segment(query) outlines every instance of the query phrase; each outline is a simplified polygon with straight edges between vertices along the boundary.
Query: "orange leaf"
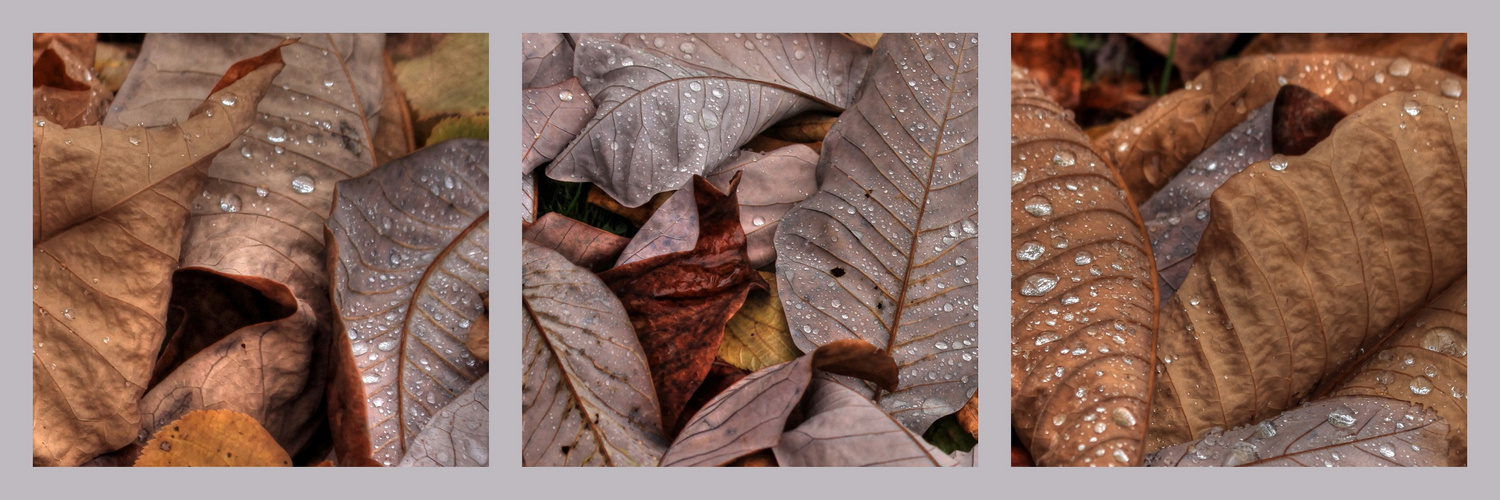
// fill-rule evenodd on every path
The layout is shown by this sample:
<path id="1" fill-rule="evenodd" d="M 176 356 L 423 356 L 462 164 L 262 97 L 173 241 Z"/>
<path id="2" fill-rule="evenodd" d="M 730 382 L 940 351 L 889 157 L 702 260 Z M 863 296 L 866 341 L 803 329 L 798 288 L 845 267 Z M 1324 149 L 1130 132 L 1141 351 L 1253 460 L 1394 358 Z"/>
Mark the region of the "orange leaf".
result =
<path id="1" fill-rule="evenodd" d="M 255 419 L 245 414 L 224 410 L 197 410 L 165 426 L 144 446 L 141 456 L 135 463 L 135 467 L 247 467 L 290 466 L 290 456 Z"/>

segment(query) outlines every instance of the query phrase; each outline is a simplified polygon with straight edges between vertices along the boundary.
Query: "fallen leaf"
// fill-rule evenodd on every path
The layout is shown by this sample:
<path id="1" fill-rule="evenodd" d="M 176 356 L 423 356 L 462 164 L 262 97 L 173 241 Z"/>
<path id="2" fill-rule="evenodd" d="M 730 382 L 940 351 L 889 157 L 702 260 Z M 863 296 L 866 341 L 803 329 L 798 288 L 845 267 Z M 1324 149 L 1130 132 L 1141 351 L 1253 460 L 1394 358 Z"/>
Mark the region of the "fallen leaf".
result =
<path id="1" fill-rule="evenodd" d="M 1314 53 L 1341 53 L 1380 57 L 1406 57 L 1415 62 L 1436 66 L 1460 76 L 1467 77 L 1467 33 L 1262 33 L 1242 50 L 1241 55 Z"/>
<path id="2" fill-rule="evenodd" d="M 485 301 L 486 314 L 474 320 L 474 324 L 466 338 L 466 347 L 475 358 L 481 361 L 487 362 L 490 360 L 489 341 L 489 330 L 488 297 Z"/>
<path id="3" fill-rule="evenodd" d="M 702 382 L 685 404 L 681 412 L 682 415 L 694 415 L 714 398 L 739 381 L 748 376 L 751 372 L 715 358 Z M 687 423 L 688 418 L 681 418 L 676 422 L 676 427 L 667 430 L 667 434 L 671 436 L 677 435 Z"/>
<path id="4" fill-rule="evenodd" d="M 102 118 L 114 94 L 106 88 L 102 79 L 95 79 L 92 73 L 96 45 L 94 34 L 39 34 L 34 34 L 33 91 L 33 114 L 68 128 L 96 125 Z"/>
<path id="5" fill-rule="evenodd" d="M 812 109 L 840 110 L 851 102 L 868 65 L 869 50 L 836 34 L 762 34 L 733 37 L 726 35 L 637 34 L 587 35 L 579 37 L 574 69 L 600 109 L 577 139 L 564 150 L 547 170 L 548 177 L 569 182 L 591 181 L 626 207 L 640 206 L 657 193 L 678 189 L 696 175 L 724 161 L 758 133 L 781 120 Z"/>
<path id="6" fill-rule="evenodd" d="M 778 287 L 797 346 L 805 352 L 838 339 L 861 339 L 888 351 L 902 371 L 901 387 L 879 396 L 879 405 L 917 433 L 941 416 L 955 412 L 978 386 L 978 64 L 977 34 L 941 35 L 885 35 L 876 49 L 861 97 L 844 113 L 829 134 L 819 167 L 819 191 L 786 213 L 776 235 Z"/>
<path id="7" fill-rule="evenodd" d="M 737 194 L 740 200 L 741 225 L 746 237 L 747 250 L 753 267 L 761 268 L 775 261 L 775 234 L 782 218 L 796 204 L 804 200 L 817 190 L 816 172 L 818 153 L 805 145 L 793 144 L 764 154 L 750 151 L 743 151 L 734 158 L 715 168 L 706 178 L 721 190 L 727 188 L 729 181 L 740 172 L 744 172 Z"/>
<path id="8" fill-rule="evenodd" d="M 274 42 L 260 45 L 272 50 L 235 67 L 216 85 L 199 90 L 198 98 L 183 97 L 194 109 L 181 124 L 163 129 L 86 127 L 71 129 L 48 125 L 45 119 L 33 120 L 33 306 L 33 463 L 39 465 L 76 465 L 131 442 L 139 429 L 137 403 L 150 381 L 152 363 L 164 337 L 172 270 L 177 268 L 187 206 L 197 191 L 210 158 L 248 127 L 256 116 L 253 107 L 282 68 L 280 48 Z M 221 98 L 235 94 L 249 105 L 237 108 L 220 105 Z"/>
<path id="9" fill-rule="evenodd" d="M 1309 403 L 1262 422 L 1229 431 L 1211 430 L 1201 439 L 1172 446 L 1152 454 L 1147 461 L 1148 466 L 1200 467 L 1227 466 L 1359 467 L 1420 466 L 1442 465 L 1447 456 L 1447 443 L 1444 438 L 1449 426 L 1436 413 L 1413 404 L 1385 398 L 1361 396 L 1345 396 Z"/>
<path id="10" fill-rule="evenodd" d="M 1206 69 L 1228 52 L 1239 34 L 1232 33 L 1133 33 L 1129 35 L 1157 53 L 1165 57 L 1170 55 L 1172 64 L 1179 70 L 1183 81 L 1189 80 Z"/>
<path id="11" fill-rule="evenodd" d="M 623 303 L 647 356 L 661 409 L 662 429 L 673 429 L 683 407 L 702 381 L 717 354 L 726 322 L 740 307 L 751 287 L 765 289 L 766 284 L 749 264 L 744 247 L 745 239 L 739 225 L 738 202 L 735 192 L 736 182 L 731 182 L 727 194 L 721 193 L 700 177 L 695 177 L 693 190 L 699 214 L 699 237 L 691 250 L 657 256 L 610 269 L 598 275 Z"/>
<path id="12" fill-rule="evenodd" d="M 433 144 L 454 139 L 466 139 L 489 140 L 489 120 L 487 112 L 471 116 L 456 116 L 443 118 L 433 126 L 427 138 L 426 144 Z"/>
<path id="13" fill-rule="evenodd" d="M 779 443 L 783 432 L 812 381 L 815 369 L 871 380 L 887 388 L 896 387 L 897 369 L 888 355 L 867 342 L 855 339 L 842 339 L 822 346 L 805 356 L 756 371 L 717 396 L 689 419 L 676 440 L 662 458 L 661 466 L 712 466 L 723 465 L 759 450 L 771 448 Z"/>
<path id="14" fill-rule="evenodd" d="M 538 88 L 549 87 L 562 82 L 573 76 L 574 50 L 571 42 L 563 34 L 547 33 L 523 33 L 522 38 L 522 88 Z"/>
<path id="15" fill-rule="evenodd" d="M 1118 124 L 1111 133 L 1094 140 L 1094 146 L 1120 172 L 1133 199 L 1146 199 L 1208 146 L 1244 120 L 1246 113 L 1273 100 L 1283 84 L 1293 84 L 1311 89 L 1346 112 L 1352 112 L 1391 92 L 1436 88 L 1449 97 L 1466 98 L 1467 81 L 1448 72 L 1403 58 L 1390 59 L 1328 54 L 1279 55 L 1243 57 L 1218 63 L 1178 90 L 1164 97 L 1150 109 Z"/>
<path id="16" fill-rule="evenodd" d="M 840 34 L 862 45 L 873 49 L 883 35 L 882 33 L 842 33 Z"/>
<path id="17" fill-rule="evenodd" d="M 291 458 L 253 417 L 237 412 L 224 410 L 197 410 L 164 426 L 143 448 L 141 455 L 135 463 L 136 467 L 246 467 L 291 466 Z"/>
<path id="18" fill-rule="evenodd" d="M 521 175 L 521 195 L 522 219 L 523 225 L 528 225 L 535 222 L 537 209 L 537 187 L 535 177 L 529 173 Z"/>
<path id="19" fill-rule="evenodd" d="M 1458 280 L 1417 314 L 1400 326 L 1391 337 L 1347 375 L 1332 393 L 1336 396 L 1361 395 L 1386 397 L 1409 402 L 1432 410 L 1447 423 L 1447 444 L 1448 454 L 1443 462 L 1450 466 L 1465 466 L 1467 462 L 1468 371 L 1467 366 L 1467 276 Z"/>
<path id="20" fill-rule="evenodd" d="M 725 332 L 718 354 L 719 359 L 737 367 L 753 372 L 797 358 L 803 354 L 794 345 L 780 300 L 774 273 L 757 271 L 769 286 L 767 291 L 752 291 L 740 308 L 725 325 Z"/>
<path id="21" fill-rule="evenodd" d="M 642 225 L 653 215 L 655 210 L 671 196 L 673 192 L 663 192 L 656 195 L 647 203 L 639 207 L 627 207 L 622 205 L 596 186 L 588 185 L 587 199 L 590 204 L 600 207 L 611 213 L 622 216 L 638 227 Z"/>
<path id="22" fill-rule="evenodd" d="M 399 466 L 459 467 L 480 466 L 489 466 L 489 379 L 487 374 L 477 380 L 435 414 L 422 431 L 413 441 L 409 451 L 402 459 Z"/>
<path id="23" fill-rule="evenodd" d="M 380 126 L 376 128 L 372 141 L 376 164 L 384 164 L 408 154 L 417 148 L 413 127 L 411 111 L 396 79 L 390 53 L 390 46 L 383 57 L 382 86 L 382 94 L 378 119 Z"/>
<path id="24" fill-rule="evenodd" d="M 537 221 L 524 229 L 522 239 L 559 252 L 568 260 L 577 265 L 597 271 L 605 270 L 614 262 L 630 240 L 620 236 L 598 229 L 555 212 L 550 212 L 539 217 Z"/>
<path id="25" fill-rule="evenodd" d="M 764 135 L 783 140 L 796 143 L 810 143 L 822 141 L 838 118 L 837 114 L 833 114 L 826 112 L 814 111 L 800 114 L 778 122 L 763 132 Z"/>
<path id="26" fill-rule="evenodd" d="M 1013 426 L 1038 466 L 1138 466 L 1146 450 L 1142 446 L 1151 409 L 1149 396 L 1153 380 L 1150 370 L 1157 324 L 1153 258 L 1140 218 L 1116 171 L 1094 150 L 1082 133 L 1031 79 L 1013 69 L 1011 106 L 1013 143 L 1011 157 L 1012 307 L 1011 401 Z"/>
<path id="27" fill-rule="evenodd" d="M 529 173 L 537 166 L 552 160 L 576 137 L 593 116 L 596 108 L 594 101 L 583 89 L 576 78 L 571 78 L 556 85 L 543 88 L 522 90 L 522 100 L 524 107 L 522 114 L 522 153 L 521 157 L 522 173 Z"/>
<path id="28" fill-rule="evenodd" d="M 963 406 L 957 414 L 958 421 L 963 428 L 977 439 L 978 437 L 979 423 L 978 392 L 976 391 L 975 395 Z"/>
<path id="29" fill-rule="evenodd" d="M 616 466 L 656 466 L 668 444 L 662 433 L 660 411 L 645 354 L 622 304 L 597 276 L 571 263 L 557 252 L 522 240 L 522 316 L 523 466 L 591 465 Z"/>
<path id="30" fill-rule="evenodd" d="M 1011 60 L 1013 64 L 1027 68 L 1029 76 L 1037 81 L 1053 101 L 1068 109 L 1076 108 L 1080 102 L 1080 91 L 1083 81 L 1081 56 L 1068 42 L 1068 34 L 1058 33 L 1011 33 Z"/>
<path id="31" fill-rule="evenodd" d="M 432 145 L 451 137 L 436 136 L 436 126 L 444 120 L 453 117 L 482 117 L 484 122 L 488 122 L 489 86 L 489 33 L 448 33 L 440 36 L 432 46 L 416 57 L 393 61 L 395 77 L 410 105 L 411 119 L 416 144 L 423 146 Z"/>
<path id="32" fill-rule="evenodd" d="M 924 440 L 860 393 L 828 378 L 817 377 L 810 385 L 804 410 L 808 416 L 800 425 L 785 432 L 777 445 L 772 448 L 780 465 L 793 467 L 806 466 L 866 467 L 871 466 L 958 466 L 957 462 Z"/>
<path id="33" fill-rule="evenodd" d="M 1379 99 L 1339 124 L 1327 139 L 1301 157 L 1275 155 L 1230 178 L 1211 198 L 1213 212 L 1186 282 L 1162 308 L 1148 450 L 1184 442 L 1211 428 L 1241 426 L 1276 415 L 1302 402 L 1319 382 L 1353 361 L 1360 348 L 1370 349 L 1395 321 L 1421 308 L 1466 272 L 1467 107 L 1464 102 L 1421 92 L 1396 92 Z"/>
<path id="34" fill-rule="evenodd" d="M 118 91 L 130 72 L 138 55 L 140 47 L 138 44 L 127 44 L 103 42 L 97 44 L 93 66 L 98 78 L 102 81 L 104 86 L 112 94 Z"/>
<path id="35" fill-rule="evenodd" d="M 332 277 L 331 294 L 335 306 L 333 363 L 329 405 L 339 463 L 360 463 L 371 459 L 385 465 L 399 464 L 434 414 L 488 371 L 488 365 L 474 359 L 464 345 L 468 332 L 486 311 L 481 294 L 489 292 L 489 209 L 488 142 L 456 140 L 431 146 L 354 179 L 339 182 L 334 190 L 336 208 L 327 221 L 328 265 Z"/>
<path id="36" fill-rule="evenodd" d="M 691 250 L 695 245 L 699 236 L 699 214 L 692 186 L 686 186 L 674 193 L 646 222 L 621 252 L 620 256 L 614 265 L 617 267 L 648 258 L 666 254 Z"/>
<path id="37" fill-rule="evenodd" d="M 1348 115 L 1331 102 L 1302 87 L 1294 85 L 1286 85 L 1281 88 L 1273 102 L 1272 146 L 1275 153 L 1291 155 L 1300 155 L 1304 154 L 1327 137 L 1335 125 Z"/>

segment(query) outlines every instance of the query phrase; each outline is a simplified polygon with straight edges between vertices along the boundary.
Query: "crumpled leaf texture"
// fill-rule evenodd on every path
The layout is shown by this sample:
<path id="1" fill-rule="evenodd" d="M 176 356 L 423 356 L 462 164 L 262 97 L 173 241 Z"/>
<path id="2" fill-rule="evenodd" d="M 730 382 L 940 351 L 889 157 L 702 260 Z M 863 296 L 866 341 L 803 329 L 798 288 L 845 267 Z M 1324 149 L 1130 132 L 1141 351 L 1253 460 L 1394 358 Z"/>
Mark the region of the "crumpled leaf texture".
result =
<path id="1" fill-rule="evenodd" d="M 880 396 L 879 405 L 910 429 L 920 432 L 938 418 L 956 411 L 977 390 L 978 380 L 978 42 L 976 34 L 884 35 L 878 43 L 861 97 L 842 116 L 826 137 L 819 166 L 819 190 L 786 214 L 776 235 L 778 287 L 797 346 L 805 352 L 839 339 L 861 339 L 888 351 L 902 371 L 900 387 Z"/>
<path id="2" fill-rule="evenodd" d="M 195 97 L 182 97 L 193 110 L 181 124 L 159 130 L 134 127 L 119 130 L 97 127 L 66 129 L 39 119 L 33 122 L 33 447 L 33 462 L 39 465 L 78 465 L 101 453 L 116 449 L 136 438 L 139 414 L 136 404 L 149 382 L 153 361 L 164 335 L 172 271 L 177 268 L 187 210 L 213 155 L 231 143 L 255 119 L 254 104 L 264 96 L 271 81 L 283 68 L 275 42 L 260 45 L 272 51 L 233 70 L 233 74 L 198 90 Z M 236 108 L 219 103 L 226 95 L 237 95 L 245 104 Z"/>
<path id="3" fill-rule="evenodd" d="M 522 318 L 523 466 L 656 466 L 668 444 L 662 430 L 660 411 L 647 360 L 623 305 L 595 274 L 573 264 L 556 251 L 522 240 Z"/>
<path id="4" fill-rule="evenodd" d="M 1341 122 L 1327 139 L 1301 157 L 1274 156 L 1229 179 L 1211 198 L 1213 215 L 1203 236 L 1191 272 L 1176 295 L 1162 307 L 1149 449 L 1190 440 L 1211 427 L 1236 427 L 1276 415 L 1302 402 L 1320 381 L 1344 368 L 1360 350 L 1372 351 L 1394 321 L 1418 310 L 1465 273 L 1467 257 L 1467 108 L 1464 102 L 1423 92 L 1389 94 Z"/>
<path id="5" fill-rule="evenodd" d="M 1013 68 L 1011 108 L 1012 149 L 1011 168 L 1012 293 L 1011 386 L 1012 423 L 1021 442 L 1041 466 L 1123 466 L 1139 464 L 1145 451 L 1142 447 L 1150 408 L 1151 364 L 1157 318 L 1152 254 L 1140 218 L 1119 177 L 1090 145 L 1087 138 L 1033 80 Z"/>
<path id="6" fill-rule="evenodd" d="M 370 459 L 385 465 L 395 465 L 407 454 L 418 435 L 436 413 L 487 372 L 489 364 L 477 361 L 465 347 L 467 333 L 486 311 L 482 296 L 489 291 L 489 161 L 487 140 L 457 139 L 434 145 L 387 164 L 360 178 L 339 182 L 335 195 L 337 206 L 328 222 L 328 263 L 333 279 L 332 298 L 337 307 L 333 384 L 344 384 L 330 403 L 340 463 L 357 463 Z"/>
<path id="7" fill-rule="evenodd" d="M 581 134 L 547 169 L 547 176 L 568 182 L 592 182 L 627 207 L 639 207 L 657 193 L 674 190 L 731 156 L 754 136 L 776 122 L 813 108 L 836 109 L 850 105 L 867 65 L 870 50 L 835 34 L 761 34 L 733 36 L 726 34 L 587 34 L 579 36 L 574 70 L 600 108 Z"/>
<path id="8" fill-rule="evenodd" d="M 1294 84 L 1310 89 L 1350 114 L 1390 92 L 1422 89 L 1456 98 L 1467 99 L 1467 83 L 1465 79 L 1436 68 L 1403 58 L 1394 59 L 1332 54 L 1282 54 L 1242 57 L 1218 63 L 1185 84 L 1185 88 L 1167 95 L 1146 111 L 1116 125 L 1112 131 L 1093 141 L 1095 146 L 1120 172 L 1133 198 L 1142 201 L 1167 182 L 1201 151 L 1244 120 L 1247 113 L 1274 99 L 1281 85 Z"/>

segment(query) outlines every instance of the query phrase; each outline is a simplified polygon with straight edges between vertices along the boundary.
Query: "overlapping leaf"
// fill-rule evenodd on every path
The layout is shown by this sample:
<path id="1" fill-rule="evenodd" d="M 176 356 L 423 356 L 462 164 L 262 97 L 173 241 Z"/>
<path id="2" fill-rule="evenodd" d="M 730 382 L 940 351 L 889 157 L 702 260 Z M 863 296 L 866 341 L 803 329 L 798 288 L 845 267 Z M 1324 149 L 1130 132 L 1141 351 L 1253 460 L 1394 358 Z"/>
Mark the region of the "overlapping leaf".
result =
<path id="1" fill-rule="evenodd" d="M 1467 99 L 1465 79 L 1436 68 L 1404 58 L 1392 59 L 1345 55 L 1303 54 L 1243 57 L 1219 63 L 1185 84 L 1185 88 L 1164 97 L 1148 110 L 1120 123 L 1110 132 L 1093 141 L 1095 146 L 1120 172 L 1134 199 L 1144 199 L 1167 182 L 1200 152 L 1245 119 L 1246 114 L 1272 100 L 1282 85 L 1295 84 L 1309 89 L 1350 113 L 1391 92 L 1423 89 L 1456 98 Z"/>
<path id="2" fill-rule="evenodd" d="M 1145 451 L 1142 445 L 1150 410 L 1151 364 L 1157 318 L 1153 262 L 1144 227 L 1118 176 L 1091 147 L 1086 137 L 1044 93 L 1035 82 L 1012 69 L 1012 253 L 1011 397 L 1013 426 L 1039 465 L 1120 466 L 1139 464 Z"/>
<path id="3" fill-rule="evenodd" d="M 167 424 L 147 443 L 134 466 L 141 467 L 188 467 L 241 466 L 246 467 L 291 466 L 291 459 L 254 417 L 228 410 L 197 410 Z"/>
<path id="4" fill-rule="evenodd" d="M 1173 446 L 1152 454 L 1147 461 L 1147 466 L 1279 466 L 1322 467 L 1345 466 L 1440 466 L 1446 461 L 1448 424 L 1434 412 L 1421 406 L 1392 399 L 1364 396 L 1344 396 L 1312 402 L 1262 422 L 1229 431 L 1211 430 L 1201 439 Z"/>
<path id="5" fill-rule="evenodd" d="M 581 134 L 548 168 L 547 176 L 563 181 L 591 181 L 627 207 L 641 206 L 655 194 L 680 188 L 694 175 L 721 163 L 758 133 L 778 121 L 814 108 L 837 109 L 849 106 L 867 66 L 870 50 L 838 35 L 746 34 L 681 35 L 675 34 L 580 35 L 575 60 L 575 72 L 600 108 Z"/>
<path id="6" fill-rule="evenodd" d="M 630 240 L 588 225 L 555 212 L 550 212 L 543 215 L 524 229 L 522 238 L 537 244 L 557 251 L 574 264 L 600 272 L 612 265 Z"/>
<path id="7" fill-rule="evenodd" d="M 747 250 L 753 266 L 760 268 L 776 260 L 774 237 L 783 216 L 796 204 L 805 199 L 817 190 L 816 168 L 818 153 L 806 145 L 797 144 L 783 147 L 764 154 L 746 151 L 718 166 L 706 177 L 717 187 L 724 190 L 737 172 L 744 172 L 739 189 L 741 224 L 747 240 Z"/>
<path id="8" fill-rule="evenodd" d="M 283 67 L 277 42 L 261 43 L 255 53 L 272 50 L 232 67 L 226 75 L 222 66 L 195 95 L 185 93 L 178 96 L 188 108 L 181 123 L 162 129 L 88 127 L 68 130 L 39 118 L 33 122 L 33 180 L 33 462 L 40 465 L 78 465 L 98 454 L 119 448 L 137 436 L 139 414 L 136 403 L 147 388 L 155 355 L 163 340 L 172 272 L 177 267 L 187 207 L 198 190 L 211 157 L 252 124 L 254 108 Z M 220 102 L 231 95 L 238 96 L 241 107 L 225 106 Z"/>
<path id="9" fill-rule="evenodd" d="M 336 308 L 333 389 L 330 405 L 340 463 L 357 464 L 371 460 L 388 466 L 400 462 L 431 418 L 488 371 L 487 363 L 477 361 L 465 347 L 466 334 L 486 311 L 482 296 L 489 291 L 489 211 L 488 142 L 462 139 L 434 145 L 381 167 L 364 176 L 338 183 L 335 196 L 337 206 L 328 222 L 328 260 L 333 278 L 332 297 Z"/>
<path id="10" fill-rule="evenodd" d="M 1467 112 L 1465 102 L 1422 92 L 1394 92 L 1341 122 L 1327 139 L 1301 157 L 1276 155 L 1231 178 L 1212 195 L 1212 214 L 1187 281 L 1162 308 L 1149 449 L 1190 440 L 1209 428 L 1245 425 L 1280 413 L 1301 403 L 1321 381 L 1345 367 L 1361 349 L 1372 350 L 1395 321 L 1418 310 L 1466 272 Z"/>
<path id="11" fill-rule="evenodd" d="M 522 88 L 537 88 L 548 87 L 562 82 L 573 76 L 573 68 L 574 52 L 572 44 L 561 34 L 551 33 L 524 33 L 522 37 Z"/>
<path id="12" fill-rule="evenodd" d="M 760 276 L 769 284 L 769 290 L 765 292 L 751 291 L 739 311 L 725 324 L 725 333 L 718 355 L 719 359 L 745 370 L 756 371 L 797 358 L 802 354 L 795 346 L 791 337 L 778 291 L 774 274 L 760 271 Z"/>
<path id="13" fill-rule="evenodd" d="M 978 386 L 978 40 L 975 34 L 889 35 L 881 37 L 861 98 L 840 118 L 825 140 L 819 171 L 819 190 L 785 215 L 776 235 L 778 285 L 795 341 L 804 352 L 841 338 L 860 338 L 888 351 L 902 371 L 899 389 L 880 396 L 879 405 L 916 432 L 961 407 Z"/>
<path id="14" fill-rule="evenodd" d="M 472 384 L 435 415 L 414 441 L 409 452 L 403 457 L 400 466 L 438 466 L 442 467 L 463 466 L 489 466 L 489 379 L 487 373 Z"/>
<path id="15" fill-rule="evenodd" d="M 829 378 L 820 377 L 813 379 L 808 392 L 805 410 L 807 417 L 799 426 L 784 433 L 779 443 L 772 449 L 781 466 L 838 466 L 842 467 L 895 466 L 958 466 L 957 462 L 937 448 L 928 443 L 859 392 Z"/>
<path id="16" fill-rule="evenodd" d="M 523 105 L 521 139 L 521 161 L 523 174 L 529 174 L 535 167 L 553 159 L 574 139 L 594 115 L 596 105 L 575 77 L 553 86 L 543 88 L 522 90 L 522 101 Z"/>
<path id="17" fill-rule="evenodd" d="M 662 432 L 659 407 L 646 358 L 622 304 L 597 276 L 575 265 L 554 251 L 522 240 L 522 315 L 523 465 L 656 466 L 668 444 Z"/>
<path id="18" fill-rule="evenodd" d="M 690 250 L 695 246 L 699 236 L 699 213 L 691 185 L 677 191 L 653 214 L 624 248 L 615 266 L 619 266 L 659 255 Z"/>

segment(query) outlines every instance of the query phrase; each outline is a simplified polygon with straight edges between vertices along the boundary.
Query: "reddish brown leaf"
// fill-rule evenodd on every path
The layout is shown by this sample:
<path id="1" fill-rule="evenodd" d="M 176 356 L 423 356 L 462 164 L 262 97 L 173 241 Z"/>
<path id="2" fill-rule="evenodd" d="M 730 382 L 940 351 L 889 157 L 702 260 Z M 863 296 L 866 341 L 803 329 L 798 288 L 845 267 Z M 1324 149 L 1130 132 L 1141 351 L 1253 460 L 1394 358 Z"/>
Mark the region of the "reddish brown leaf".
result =
<path id="1" fill-rule="evenodd" d="M 522 235 L 523 239 L 557 251 L 574 264 L 597 271 L 609 268 L 630 240 L 620 236 L 598 229 L 555 212 L 550 212 L 538 218 L 536 222 L 527 226 Z"/>
<path id="2" fill-rule="evenodd" d="M 1325 379 L 1342 371 L 1361 351 L 1372 352 L 1395 321 L 1420 309 L 1466 272 L 1467 254 L 1467 107 L 1464 102 L 1422 92 L 1388 94 L 1339 124 L 1329 137 L 1304 156 L 1274 156 L 1234 176 L 1212 195 L 1212 215 L 1189 275 L 1178 292 L 1162 307 L 1150 441 L 1151 450 L 1186 441 L 1213 427 L 1228 428 L 1257 422 L 1299 405 Z"/>
<path id="3" fill-rule="evenodd" d="M 1211 429 L 1199 440 L 1169 447 L 1152 454 L 1147 461 L 1147 466 L 1203 467 L 1230 466 L 1356 467 L 1427 466 L 1443 465 L 1449 451 L 1445 438 L 1449 426 L 1437 413 L 1417 405 L 1392 399 L 1364 396 L 1345 396 L 1309 403 L 1262 422 L 1225 432 L 1220 428 Z"/>
<path id="4" fill-rule="evenodd" d="M 63 39 L 49 37 L 44 34 L 36 34 L 34 38 L 34 45 L 43 38 L 49 39 L 34 56 L 33 71 L 33 115 L 44 117 L 53 122 L 69 128 L 85 126 L 97 124 L 104 116 L 105 108 L 112 99 L 113 93 L 106 88 L 102 79 L 93 77 L 94 47 L 93 34 L 84 34 L 65 44 Z"/>
<path id="5" fill-rule="evenodd" d="M 663 428 L 673 428 L 684 405 L 702 381 L 718 352 L 725 324 L 743 302 L 751 287 L 766 289 L 766 284 L 749 264 L 745 249 L 745 237 L 740 228 L 736 182 L 731 182 L 726 196 L 701 177 L 694 177 L 694 191 L 700 217 L 700 232 L 696 246 L 690 251 L 663 255 L 614 268 L 599 275 L 621 299 L 648 357 L 661 406 Z"/>
<path id="6" fill-rule="evenodd" d="M 883 387 L 895 388 L 898 369 L 889 356 L 866 341 L 854 339 L 842 339 L 822 346 L 805 356 L 752 373 L 714 398 L 688 420 L 681 433 L 662 459 L 662 466 L 709 466 L 722 465 L 757 450 L 775 447 L 780 441 L 782 433 L 802 400 L 816 369 L 875 381 Z"/>
<path id="7" fill-rule="evenodd" d="M 1295 84 L 1311 89 L 1346 112 L 1352 112 L 1391 92 L 1424 89 L 1443 92 L 1446 96 L 1466 99 L 1467 81 L 1448 72 L 1404 58 L 1390 59 L 1328 54 L 1295 54 L 1288 55 L 1243 57 L 1218 63 L 1178 90 L 1164 97 L 1149 110 L 1120 123 L 1108 134 L 1093 141 L 1095 147 L 1120 173 L 1134 199 L 1147 199 L 1202 151 L 1244 120 L 1247 113 L 1273 100 L 1283 84 Z"/>
<path id="8" fill-rule="evenodd" d="M 1064 108 L 1076 108 L 1080 101 L 1080 90 L 1082 82 L 1082 62 L 1079 52 L 1068 44 L 1068 35 L 1061 33 L 1011 33 L 1011 56 L 1012 64 L 1027 68 L 1030 76 L 1036 80 L 1045 90 L 1048 96 Z"/>
<path id="9" fill-rule="evenodd" d="M 486 297 L 485 302 L 486 314 L 476 319 L 465 342 L 466 347 L 473 356 L 478 360 L 487 362 L 490 360 L 488 299 Z"/>
<path id="10" fill-rule="evenodd" d="M 979 424 L 978 392 L 976 391 L 975 395 L 961 408 L 957 414 L 957 418 L 961 427 L 966 431 L 973 435 L 977 440 L 978 436 Z"/>
<path id="11" fill-rule="evenodd" d="M 1296 85 L 1286 85 L 1281 88 L 1274 101 L 1272 134 L 1272 148 L 1275 153 L 1291 155 L 1302 155 L 1327 137 L 1338 122 L 1347 115 L 1332 103 L 1307 89 Z"/>
<path id="12" fill-rule="evenodd" d="M 1011 393 L 1012 420 L 1020 439 L 1040 466 L 1122 466 L 1139 464 L 1145 452 L 1146 419 L 1150 412 L 1151 363 L 1157 322 L 1153 259 L 1140 219 L 1119 178 L 1092 148 L 1084 135 L 1022 70 L 1013 70 L 1011 104 L 1012 256 Z"/>

